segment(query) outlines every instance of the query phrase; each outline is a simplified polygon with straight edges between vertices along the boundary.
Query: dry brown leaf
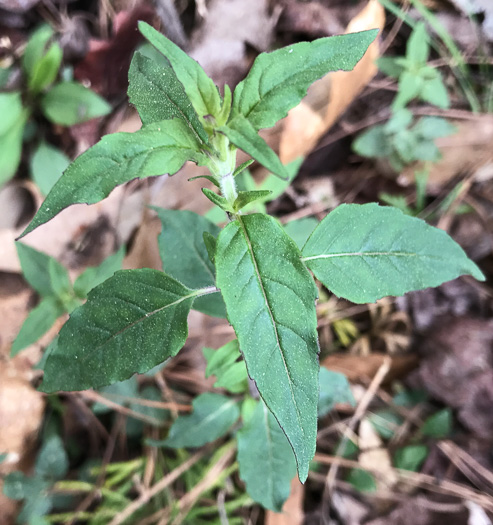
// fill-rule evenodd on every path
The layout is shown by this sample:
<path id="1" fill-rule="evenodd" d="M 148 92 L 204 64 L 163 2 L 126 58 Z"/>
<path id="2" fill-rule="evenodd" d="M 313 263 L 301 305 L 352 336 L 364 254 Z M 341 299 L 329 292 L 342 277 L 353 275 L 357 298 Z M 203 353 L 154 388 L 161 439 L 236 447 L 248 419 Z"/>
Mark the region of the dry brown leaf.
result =
<path id="1" fill-rule="evenodd" d="M 366 382 L 373 377 L 385 361 L 390 356 L 382 353 L 373 353 L 363 356 L 348 354 L 336 354 L 330 355 L 322 361 L 321 365 L 332 371 L 339 372 L 345 374 L 350 382 Z M 417 357 L 414 355 L 400 355 L 390 357 L 391 361 L 390 370 L 385 379 L 384 385 L 396 379 L 406 376 L 410 371 L 414 369 L 417 363 Z"/>
<path id="2" fill-rule="evenodd" d="M 304 496 L 304 487 L 296 476 L 291 483 L 291 490 L 290 495 L 284 504 L 283 508 L 281 513 L 276 513 L 272 511 L 266 511 L 265 525 L 302 525 L 304 518 L 303 504 Z"/>
<path id="3" fill-rule="evenodd" d="M 312 85 L 309 89 L 307 95 L 299 105 L 291 110 L 283 122 L 283 126 L 280 145 L 280 158 L 283 163 L 287 163 L 310 152 L 321 137 L 333 124 L 374 76 L 377 72 L 375 61 L 379 55 L 379 44 L 378 39 L 372 43 L 363 57 L 353 70 L 349 72 L 338 71 L 327 75 Z M 369 0 L 367 5 L 348 25 L 346 33 L 355 32 L 376 28 L 382 30 L 385 22 L 385 16 L 384 9 L 377 0 Z"/>

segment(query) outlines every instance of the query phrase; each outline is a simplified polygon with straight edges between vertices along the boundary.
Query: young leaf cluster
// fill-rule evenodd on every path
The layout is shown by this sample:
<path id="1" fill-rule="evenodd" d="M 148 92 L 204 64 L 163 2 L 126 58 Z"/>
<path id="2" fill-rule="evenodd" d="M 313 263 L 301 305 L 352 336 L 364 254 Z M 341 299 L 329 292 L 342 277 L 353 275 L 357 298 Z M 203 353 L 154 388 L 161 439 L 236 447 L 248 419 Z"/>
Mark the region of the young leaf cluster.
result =
<path id="1" fill-rule="evenodd" d="M 403 108 L 414 99 L 418 99 L 443 109 L 447 109 L 450 104 L 449 97 L 440 72 L 435 68 L 430 67 L 427 63 L 430 49 L 429 36 L 424 22 L 418 22 L 407 42 L 406 57 L 381 57 L 377 63 L 379 68 L 387 75 L 399 80 L 399 89 L 392 106 L 394 110 Z"/>
<path id="2" fill-rule="evenodd" d="M 441 154 L 434 140 L 455 133 L 455 128 L 444 119 L 437 117 L 426 117 L 416 120 L 410 110 L 405 107 L 414 100 L 420 100 L 443 109 L 449 108 L 449 97 L 441 75 L 438 70 L 427 65 L 430 47 L 429 36 L 424 23 L 420 22 L 415 27 L 407 43 L 406 57 L 381 57 L 377 63 L 380 69 L 389 76 L 399 80 L 398 92 L 391 106 L 392 115 L 386 124 L 374 126 L 360 135 L 353 143 L 353 150 L 363 157 L 387 159 L 392 169 L 397 173 L 401 172 L 405 167 L 417 161 L 428 162 L 436 162 L 441 158 Z"/>
<path id="3" fill-rule="evenodd" d="M 364 157 L 372 158 L 387 159 L 393 169 L 398 173 L 410 164 L 416 161 L 433 162 L 440 160 L 442 154 L 434 142 L 435 139 L 448 136 L 454 133 L 456 128 L 443 118 L 437 117 L 423 117 L 415 122 L 411 111 L 407 109 L 396 110 L 386 124 L 375 126 L 359 136 L 353 143 L 353 148 L 355 152 Z"/>
<path id="4" fill-rule="evenodd" d="M 71 126 L 109 113 L 111 107 L 105 100 L 81 84 L 71 80 L 56 81 L 62 68 L 63 53 L 53 30 L 47 25 L 41 25 L 30 37 L 18 68 L 16 64 L 5 70 L 0 80 L 0 89 L 8 89 L 9 92 L 0 93 L 0 110 L 2 117 L 0 128 L 0 186 L 15 175 L 20 162 L 26 126 L 30 121 L 34 126 L 33 118 L 38 111 L 52 123 L 64 126 Z M 63 152 L 41 140 L 35 147 L 30 163 L 31 174 L 43 193 L 47 194 L 56 181 L 70 162 Z M 20 69 L 23 77 L 23 89 L 11 90 L 10 79 L 15 79 L 15 69 Z"/>
<path id="5" fill-rule="evenodd" d="M 239 434 L 239 455 L 245 457 L 245 448 L 262 446 L 274 472 L 287 475 L 274 449 L 284 450 L 287 442 L 293 451 L 300 480 L 305 481 L 315 451 L 319 405 L 319 352 L 315 303 L 319 294 L 313 275 L 335 294 L 355 302 L 365 302 L 439 284 L 465 273 L 483 279 L 481 272 L 456 243 L 443 232 L 400 212 L 374 204 L 340 206 L 303 236 L 293 225 L 286 230 L 277 220 L 263 212 L 246 214 L 245 207 L 265 200 L 271 190 L 255 189 L 239 190 L 235 178 L 245 166 L 236 167 L 236 152 L 239 147 L 277 176 L 289 179 L 289 172 L 257 131 L 273 125 L 301 100 L 310 84 L 331 70 L 353 68 L 376 36 L 375 30 L 297 44 L 258 56 L 248 76 L 232 92 L 226 85 L 223 96 L 197 63 L 148 24 L 140 23 L 140 30 L 153 46 L 165 56 L 170 65 L 160 66 L 142 54 L 135 54 L 129 73 L 129 94 L 144 123 L 141 131 L 109 135 L 73 162 L 53 188 L 23 236 L 44 223 L 73 203 L 94 203 L 106 197 L 114 187 L 132 179 L 177 172 L 187 160 L 209 169 L 206 177 L 218 190 L 203 189 L 204 195 L 227 214 L 229 222 L 223 229 L 192 212 L 155 209 L 164 226 L 159 240 L 164 272 L 150 269 L 121 270 L 89 292 L 86 303 L 73 311 L 46 359 L 42 389 L 46 392 L 95 388 L 129 378 L 133 373 L 146 371 L 178 353 L 187 339 L 187 317 L 191 307 L 218 317 L 226 315 L 236 333 L 239 349 L 250 379 L 255 383 L 262 402 L 242 411 L 244 426 Z M 194 413 L 176 421 L 164 443 L 168 446 L 199 446 L 229 430 L 241 414 L 234 397 L 208 392 L 194 401 Z M 208 373 L 218 374 L 219 385 L 231 389 L 245 389 L 245 378 L 227 350 L 211 358 Z M 269 504 L 278 509 L 286 491 L 270 489 Z M 266 435 L 272 435 L 272 446 L 264 443 Z M 297 242 L 286 232 L 292 230 Z"/>

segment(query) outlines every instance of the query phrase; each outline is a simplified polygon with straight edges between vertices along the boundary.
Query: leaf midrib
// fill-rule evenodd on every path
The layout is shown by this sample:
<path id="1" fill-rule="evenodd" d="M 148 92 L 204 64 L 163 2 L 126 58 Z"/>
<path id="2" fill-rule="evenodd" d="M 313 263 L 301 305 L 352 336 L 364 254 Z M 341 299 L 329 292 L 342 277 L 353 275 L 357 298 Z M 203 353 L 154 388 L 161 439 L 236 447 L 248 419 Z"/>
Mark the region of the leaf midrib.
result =
<path id="1" fill-rule="evenodd" d="M 410 257 L 414 257 L 434 259 L 440 260 L 440 257 L 427 254 L 421 254 L 413 252 L 340 252 L 342 253 L 326 254 L 321 254 L 319 255 L 302 257 L 303 262 L 320 259 L 325 259 L 341 257 Z"/>
<path id="2" fill-rule="evenodd" d="M 258 283 L 263 296 L 266 307 L 273 327 L 276 340 L 276 345 L 279 351 L 288 379 L 288 383 L 299 426 L 302 434 L 305 434 L 302 420 L 292 386 L 292 380 L 284 356 L 278 333 L 277 324 L 274 318 L 264 287 L 258 267 L 253 248 L 241 216 L 237 216 L 238 223 L 239 223 L 247 245 L 254 268 Z"/>
<path id="3" fill-rule="evenodd" d="M 113 334 L 101 344 L 95 347 L 93 347 L 93 351 L 97 351 L 99 350 L 108 344 L 115 338 L 119 336 L 132 328 L 136 325 L 158 314 L 168 308 L 175 306 L 188 299 L 197 295 L 197 291 L 193 291 L 192 293 L 181 297 L 177 300 L 172 303 L 168 304 L 156 309 L 151 312 L 147 313 L 141 317 Z M 132 304 L 134 306 L 139 306 L 124 299 L 120 299 L 128 304 Z"/>

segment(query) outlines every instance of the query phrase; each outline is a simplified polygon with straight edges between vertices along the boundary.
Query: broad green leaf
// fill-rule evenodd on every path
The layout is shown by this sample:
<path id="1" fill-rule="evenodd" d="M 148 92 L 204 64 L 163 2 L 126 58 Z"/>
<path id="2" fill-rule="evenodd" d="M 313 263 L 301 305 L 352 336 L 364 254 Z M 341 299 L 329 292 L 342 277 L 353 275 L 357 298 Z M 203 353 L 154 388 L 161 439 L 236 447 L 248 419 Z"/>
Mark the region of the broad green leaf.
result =
<path id="1" fill-rule="evenodd" d="M 200 117 L 204 117 L 208 115 L 217 116 L 221 108 L 221 98 L 217 88 L 213 82 L 207 75 L 199 64 L 172 42 L 163 35 L 146 23 L 141 21 L 139 24 L 139 30 L 150 43 L 168 59 L 178 79 L 183 86 L 189 98 Z"/>
<path id="2" fill-rule="evenodd" d="M 318 348 L 315 305 L 317 290 L 312 278 L 300 259 L 299 251 L 294 243 L 285 233 L 281 225 L 274 218 L 260 214 L 254 214 L 239 217 L 227 225 L 218 238 L 216 253 L 217 284 L 225 300 L 229 320 L 236 332 L 250 377 L 255 381 L 262 398 L 276 418 L 289 440 L 296 456 L 301 482 L 307 478 L 309 464 L 315 450 L 317 419 L 318 385 Z"/>
<path id="3" fill-rule="evenodd" d="M 166 67 L 155 62 L 140 53 L 135 53 L 129 71 L 129 83 L 128 94 L 130 101 L 137 109 L 144 125 L 154 122 L 178 118 L 184 120 L 190 128 L 203 142 L 208 143 L 208 136 L 201 123 L 182 85 L 170 65 Z"/>
<path id="4" fill-rule="evenodd" d="M 362 32 L 318 39 L 310 43 L 306 42 L 297 43 L 269 53 L 262 53 L 256 59 L 247 77 L 238 84 L 234 92 L 231 122 L 241 116 L 248 120 L 254 130 L 271 127 L 279 120 L 285 117 L 290 109 L 296 106 L 305 95 L 309 86 L 315 81 L 331 71 L 342 70 L 348 71 L 353 69 L 377 35 L 378 29 Z"/>
<path id="5" fill-rule="evenodd" d="M 18 91 L 11 93 L 0 93 L 0 114 L 2 117 L 0 120 L 0 186 L 12 178 L 16 172 L 21 158 L 23 134 L 25 125 L 28 118 L 28 114 L 27 110 L 23 109 L 21 95 Z"/>
<path id="6" fill-rule="evenodd" d="M 12 345 L 11 352 L 11 357 L 17 355 L 21 350 L 34 343 L 50 329 L 58 318 L 66 312 L 58 300 L 52 296 L 48 296 L 43 299 L 29 314 L 22 326 L 20 331 Z"/>
<path id="7" fill-rule="evenodd" d="M 78 297 L 85 298 L 91 289 L 102 283 L 113 275 L 116 271 L 120 270 L 122 265 L 125 254 L 125 247 L 122 245 L 118 251 L 108 257 L 98 266 L 88 268 L 75 280 L 73 288 L 75 293 Z"/>
<path id="8" fill-rule="evenodd" d="M 69 277 L 66 268 L 53 258 L 23 243 L 17 243 L 16 247 L 23 275 L 27 282 L 43 297 L 55 295 L 61 290 L 66 291 L 66 284 L 70 285 Z M 54 278 L 55 282 L 51 282 Z"/>
<path id="9" fill-rule="evenodd" d="M 163 270 L 190 288 L 200 288 L 210 286 L 215 286 L 215 269 L 209 257 L 206 246 L 203 240 L 203 233 L 207 232 L 216 238 L 221 230 L 217 226 L 203 217 L 191 211 L 173 210 L 168 210 L 160 208 L 154 208 L 162 224 L 162 230 L 158 238 L 160 254 L 163 264 Z M 226 317 L 224 302 L 220 293 L 213 293 L 197 298 L 194 303 L 193 308 L 207 314 L 217 317 Z"/>
<path id="10" fill-rule="evenodd" d="M 394 456 L 394 465 L 396 468 L 418 472 L 429 453 L 428 447 L 424 445 L 409 445 L 396 450 Z"/>
<path id="11" fill-rule="evenodd" d="M 237 212 L 249 204 L 258 201 L 265 201 L 273 193 L 269 190 L 255 190 L 251 191 L 239 191 L 238 196 L 233 204 L 233 209 Z"/>
<path id="12" fill-rule="evenodd" d="M 187 125 L 179 119 L 158 123 L 153 123 L 134 133 L 118 133 L 106 136 L 98 143 L 76 159 L 63 174 L 43 203 L 39 211 L 21 236 L 25 235 L 51 219 L 70 204 L 81 203 L 93 204 L 103 199 L 117 186 L 133 179 L 159 175 L 166 173 L 171 175 L 177 172 L 188 159 L 203 166 L 208 160 L 198 152 L 200 144 L 190 135 Z"/>
<path id="13" fill-rule="evenodd" d="M 70 159 L 59 149 L 45 142 L 41 142 L 36 149 L 30 160 L 30 165 L 31 177 L 44 195 L 47 195 L 57 181 L 70 163 Z"/>
<path id="14" fill-rule="evenodd" d="M 44 443 L 37 457 L 35 467 L 35 471 L 37 475 L 56 480 L 63 478 L 67 473 L 69 464 L 67 454 L 63 445 L 63 443 L 59 436 L 53 435 Z"/>
<path id="15" fill-rule="evenodd" d="M 442 439 L 448 437 L 452 430 L 452 426 L 453 416 L 450 408 L 446 408 L 441 410 L 427 418 L 420 430 L 423 435 L 438 439 Z"/>
<path id="16" fill-rule="evenodd" d="M 192 403 L 193 409 L 192 414 L 178 417 L 175 421 L 171 428 L 167 439 L 159 444 L 173 448 L 198 447 L 215 440 L 225 435 L 232 426 L 238 419 L 240 415 L 238 405 L 233 399 L 214 393 L 204 393 L 195 398 Z"/>
<path id="17" fill-rule="evenodd" d="M 318 413 L 319 417 L 327 415 L 337 403 L 348 403 L 353 406 L 356 404 L 347 378 L 344 374 L 331 371 L 322 366 L 320 369 L 319 380 L 320 389 L 319 390 Z"/>
<path id="18" fill-rule="evenodd" d="M 127 379 L 135 373 L 143 373 L 176 354 L 185 343 L 187 335 L 187 317 L 196 293 L 158 270 L 140 269 L 120 271 L 90 292 L 86 303 L 74 311 L 60 332 L 57 345 L 48 357 L 44 370 L 45 374 L 41 388 L 45 393 L 60 390 L 80 390 L 99 387 Z"/>
<path id="19" fill-rule="evenodd" d="M 263 138 L 258 135 L 257 131 L 247 119 L 240 115 L 233 120 L 231 120 L 225 125 L 220 127 L 218 130 L 225 134 L 230 141 L 239 148 L 243 150 L 273 173 L 286 180 L 289 180 L 289 175 L 276 153 L 270 148 Z"/>
<path id="20" fill-rule="evenodd" d="M 282 510 L 283 505 L 290 493 L 290 483 L 296 472 L 296 464 L 292 450 L 286 437 L 276 420 L 261 400 L 256 405 L 253 413 L 244 424 L 237 436 L 238 442 L 238 458 L 240 477 L 245 483 L 248 494 L 265 508 L 278 512 Z"/>
<path id="21" fill-rule="evenodd" d="M 215 388 L 224 388 L 232 393 L 242 393 L 248 391 L 248 377 L 245 364 L 242 360 L 238 361 L 240 355 L 238 341 L 235 339 L 217 350 L 213 350 L 205 347 L 203 351 L 207 361 L 207 365 L 205 373 L 206 379 L 212 375 L 216 376 Z"/>
<path id="22" fill-rule="evenodd" d="M 70 82 L 68 81 L 57 84 L 45 94 L 41 100 L 41 108 L 46 118 L 55 123 L 65 126 L 71 126 L 98 117 L 104 116 L 111 112 L 111 107 L 105 100 L 95 93 L 78 82 Z"/>
<path id="23" fill-rule="evenodd" d="M 428 225 L 422 220 L 404 215 L 400 210 L 372 203 L 363 205 L 341 205 L 329 214 L 312 233 L 302 251 L 304 261 L 322 283 L 336 295 L 357 303 L 373 302 L 385 296 L 403 294 L 407 292 L 436 286 L 464 274 L 469 274 L 479 280 L 484 280 L 484 276 L 475 263 L 470 260 L 460 246 L 443 231 Z"/>

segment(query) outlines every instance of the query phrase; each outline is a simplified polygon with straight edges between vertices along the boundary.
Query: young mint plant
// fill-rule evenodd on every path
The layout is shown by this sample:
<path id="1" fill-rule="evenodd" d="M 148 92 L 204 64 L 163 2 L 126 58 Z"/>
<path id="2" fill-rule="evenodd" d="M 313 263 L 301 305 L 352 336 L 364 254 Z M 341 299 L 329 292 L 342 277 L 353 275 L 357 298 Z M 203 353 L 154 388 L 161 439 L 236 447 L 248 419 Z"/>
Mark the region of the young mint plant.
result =
<path id="1" fill-rule="evenodd" d="M 370 158 L 387 158 L 391 166 L 396 172 L 400 172 L 407 166 L 416 161 L 435 162 L 441 159 L 441 152 L 434 142 L 435 139 L 448 136 L 454 133 L 456 128 L 444 119 L 437 117 L 423 117 L 415 123 L 411 110 L 403 108 L 393 112 L 391 117 L 386 124 L 374 126 L 360 135 L 353 143 L 353 148 L 355 152 L 362 156 Z"/>
<path id="2" fill-rule="evenodd" d="M 448 94 L 441 75 L 438 70 L 427 65 L 430 47 L 429 36 L 424 23 L 420 22 L 415 27 L 407 43 L 406 57 L 381 57 L 377 63 L 379 68 L 387 75 L 399 79 L 399 87 L 398 94 L 394 101 L 392 106 L 394 110 L 402 109 L 411 101 L 416 98 L 443 109 L 449 108 L 450 103 Z"/>
<path id="3" fill-rule="evenodd" d="M 167 59 L 171 67 L 160 67 L 137 52 L 129 72 L 129 96 L 142 118 L 143 128 L 136 132 L 109 135 L 73 162 L 57 182 L 23 235 L 33 231 L 73 203 L 94 203 L 106 197 L 114 187 L 135 178 L 175 173 L 189 160 L 210 170 L 207 177 L 219 190 L 203 189 L 204 195 L 228 214 L 229 223 L 222 229 L 191 212 L 158 211 L 164 226 L 161 243 L 165 273 L 151 269 L 123 270 L 90 291 L 86 303 L 73 311 L 47 356 L 41 389 L 46 392 L 95 388 L 129 378 L 133 373 L 146 371 L 178 353 L 187 339 L 187 316 L 192 306 L 217 316 L 226 314 L 235 331 L 248 374 L 257 387 L 263 404 L 245 416 L 245 429 L 251 421 L 267 417 L 266 434 L 276 420 L 294 453 L 300 480 L 305 482 L 316 444 L 319 379 L 317 320 L 315 305 L 318 293 L 311 271 L 331 292 L 355 302 L 372 302 L 382 297 L 437 285 L 466 273 L 483 280 L 482 272 L 447 234 L 397 210 L 372 204 L 339 206 L 317 225 L 301 250 L 276 219 L 264 213 L 244 214 L 243 207 L 267 195 L 263 190 L 238 191 L 236 183 L 236 153 L 239 147 L 281 179 L 289 176 L 276 154 L 256 132 L 273 125 L 299 103 L 312 83 L 330 71 L 352 69 L 377 35 L 375 30 L 295 44 L 257 57 L 247 77 L 232 92 L 226 85 L 223 96 L 197 63 L 146 23 L 139 24 L 140 31 Z M 210 394 L 194 403 L 195 412 L 229 416 L 220 427 L 228 430 L 239 413 L 233 401 L 224 395 Z M 176 441 L 177 428 L 167 438 L 167 445 L 183 446 L 183 440 Z M 190 446 L 200 446 L 198 436 Z"/>

